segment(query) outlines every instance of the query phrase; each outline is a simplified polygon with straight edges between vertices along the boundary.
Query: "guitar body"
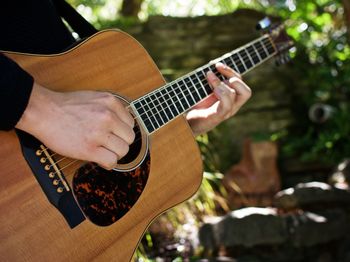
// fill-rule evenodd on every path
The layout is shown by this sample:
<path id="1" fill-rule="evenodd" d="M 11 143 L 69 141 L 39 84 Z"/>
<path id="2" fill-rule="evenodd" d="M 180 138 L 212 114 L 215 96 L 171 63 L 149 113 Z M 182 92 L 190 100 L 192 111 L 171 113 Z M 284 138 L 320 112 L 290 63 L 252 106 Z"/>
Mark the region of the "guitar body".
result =
<path id="1" fill-rule="evenodd" d="M 199 151 L 190 128 L 184 118 L 180 116 L 165 126 L 150 135 L 149 157 L 147 165 L 142 165 L 133 173 L 148 172 L 148 177 L 137 200 L 132 207 L 116 221 L 107 226 L 98 226 L 87 219 L 75 227 L 70 228 L 62 215 L 48 200 L 23 155 L 18 137 L 14 131 L 6 132 L 0 131 L 0 174 L 0 257 L 1 261 L 129 261 L 147 227 L 159 214 L 192 196 L 199 186 L 202 178 L 202 165 Z M 70 50 L 61 54 L 46 56 L 31 55 L 8 52 L 3 53 L 16 61 L 21 67 L 34 76 L 35 81 L 46 87 L 58 91 L 93 90 L 110 91 L 131 101 L 165 84 L 164 80 L 158 69 L 148 54 L 138 42 L 128 35 L 120 31 L 108 30 L 97 34 Z M 71 189 L 74 174 L 83 163 L 78 162 L 63 171 Z"/>

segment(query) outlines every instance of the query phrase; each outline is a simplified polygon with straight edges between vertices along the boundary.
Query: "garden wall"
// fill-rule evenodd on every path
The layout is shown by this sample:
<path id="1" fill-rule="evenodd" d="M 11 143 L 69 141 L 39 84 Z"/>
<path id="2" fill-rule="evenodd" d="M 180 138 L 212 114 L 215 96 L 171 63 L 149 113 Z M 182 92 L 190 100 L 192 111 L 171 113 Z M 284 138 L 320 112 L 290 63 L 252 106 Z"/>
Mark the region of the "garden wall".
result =
<path id="1" fill-rule="evenodd" d="M 256 23 L 265 16 L 264 14 L 251 10 L 241 9 L 232 14 L 217 16 L 207 16 L 188 18 L 179 18 L 156 16 L 150 18 L 147 22 L 129 27 L 125 30 L 133 35 L 148 51 L 153 58 L 167 80 L 172 80 L 204 64 L 217 57 L 242 45 L 260 36 L 260 33 L 255 30 Z M 284 65 L 277 68 L 273 59 L 244 76 L 244 78 L 253 90 L 253 95 L 250 100 L 235 117 L 227 121 L 214 131 L 209 134 L 211 151 L 215 152 L 214 159 L 218 170 L 225 172 L 231 165 L 239 160 L 243 138 L 248 136 L 259 139 L 268 137 L 273 133 L 281 130 L 292 123 L 293 117 L 291 112 L 292 90 L 298 87 L 293 86 L 292 75 L 290 71 L 291 65 Z M 281 167 L 288 172 L 289 167 Z M 295 163 L 293 163 L 290 169 L 295 168 Z M 287 186 L 293 185 L 287 182 Z"/>

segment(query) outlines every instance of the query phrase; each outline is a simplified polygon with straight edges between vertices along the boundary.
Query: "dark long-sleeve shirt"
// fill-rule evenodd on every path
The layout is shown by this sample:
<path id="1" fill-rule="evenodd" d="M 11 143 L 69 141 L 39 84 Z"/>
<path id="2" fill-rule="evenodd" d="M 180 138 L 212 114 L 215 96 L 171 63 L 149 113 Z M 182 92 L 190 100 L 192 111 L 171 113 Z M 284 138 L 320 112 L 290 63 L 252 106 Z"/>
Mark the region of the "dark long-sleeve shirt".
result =
<path id="1" fill-rule="evenodd" d="M 55 6 L 55 0 L 29 0 L 23 1 L 9 0 L 1 1 L 0 8 L 0 50 L 7 51 L 13 51 L 29 53 L 42 54 L 58 53 L 73 44 L 75 40 L 62 21 Z M 15 62 L 0 54 L 0 130 L 10 130 L 16 125 L 23 113 L 28 103 L 34 80 L 32 76 L 19 67 Z"/>

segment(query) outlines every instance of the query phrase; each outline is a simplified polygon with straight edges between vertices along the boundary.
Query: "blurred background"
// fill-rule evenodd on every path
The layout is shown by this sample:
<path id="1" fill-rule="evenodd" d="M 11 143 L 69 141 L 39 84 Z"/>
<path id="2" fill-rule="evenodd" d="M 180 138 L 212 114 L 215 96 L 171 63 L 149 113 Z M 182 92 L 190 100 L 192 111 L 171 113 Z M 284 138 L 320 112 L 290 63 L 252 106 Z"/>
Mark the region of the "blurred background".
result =
<path id="1" fill-rule="evenodd" d="M 142 240 L 135 256 L 136 261 L 350 261 L 349 215 L 350 199 L 348 184 L 350 177 L 350 167 L 347 159 L 350 155 L 350 113 L 349 109 L 350 83 L 350 1 L 306 0 L 155 0 L 68 0 L 78 11 L 98 29 L 118 28 L 134 36 L 148 51 L 167 80 L 171 81 L 219 56 L 261 36 L 255 28 L 258 21 L 269 15 L 273 21 L 283 21 L 287 32 L 296 44 L 290 53 L 291 61 L 278 67 L 273 59 L 245 75 L 244 79 L 253 90 L 253 96 L 237 115 L 210 132 L 197 138 L 202 153 L 205 170 L 202 186 L 194 197 L 159 217 L 151 226 Z"/>

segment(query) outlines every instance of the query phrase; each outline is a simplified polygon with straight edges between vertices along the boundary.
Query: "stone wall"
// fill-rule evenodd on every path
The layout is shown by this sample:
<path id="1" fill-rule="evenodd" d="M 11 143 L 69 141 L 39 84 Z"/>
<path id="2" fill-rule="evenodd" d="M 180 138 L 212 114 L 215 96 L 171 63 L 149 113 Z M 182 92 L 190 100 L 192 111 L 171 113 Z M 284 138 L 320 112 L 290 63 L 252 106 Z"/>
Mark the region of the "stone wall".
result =
<path id="1" fill-rule="evenodd" d="M 309 261 L 326 262 L 337 262 L 350 261 L 349 242 L 350 227 L 349 222 L 350 214 L 349 210 L 350 196 L 350 190 L 333 187 L 325 183 L 313 182 L 314 183 L 299 184 L 293 188 L 286 189 L 275 195 L 275 208 L 256 208 L 252 207 L 236 210 L 222 217 L 212 218 L 213 222 L 205 223 L 199 231 L 199 238 L 206 254 L 211 254 L 210 257 L 218 257 L 214 259 L 202 260 L 203 261 L 270 261 L 280 262 L 284 261 L 297 262 Z M 221 260 L 219 256 L 225 256 L 227 260 Z"/>
<path id="2" fill-rule="evenodd" d="M 131 27 L 126 30 L 142 43 L 153 58 L 167 80 L 172 80 L 208 62 L 213 59 L 246 43 L 258 37 L 259 33 L 255 29 L 257 22 L 264 17 L 264 14 L 251 10 L 240 10 L 232 14 L 220 16 L 185 18 L 177 18 L 156 16 L 151 18 L 145 23 Z M 227 121 L 214 131 L 210 133 L 212 151 L 219 154 L 218 169 L 223 172 L 239 159 L 242 137 L 253 135 L 266 136 L 289 125 L 292 120 L 290 109 L 291 98 L 289 90 L 291 88 L 289 79 L 288 66 L 276 67 L 272 59 L 246 75 L 245 79 L 253 90 L 253 97 L 242 109 L 237 116 Z"/>

